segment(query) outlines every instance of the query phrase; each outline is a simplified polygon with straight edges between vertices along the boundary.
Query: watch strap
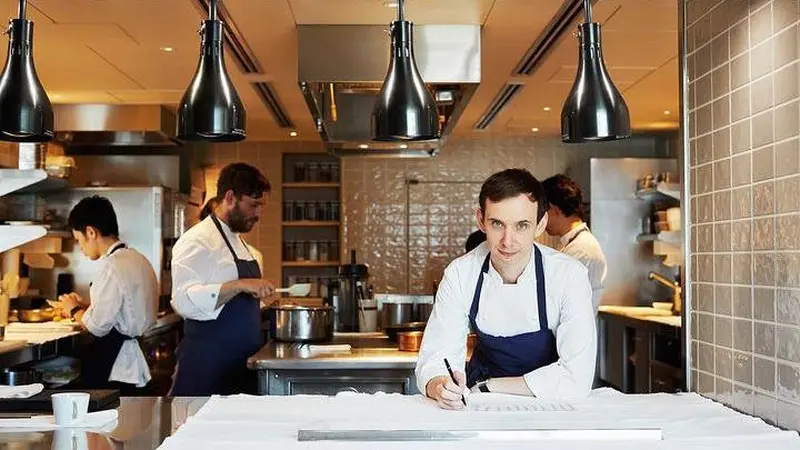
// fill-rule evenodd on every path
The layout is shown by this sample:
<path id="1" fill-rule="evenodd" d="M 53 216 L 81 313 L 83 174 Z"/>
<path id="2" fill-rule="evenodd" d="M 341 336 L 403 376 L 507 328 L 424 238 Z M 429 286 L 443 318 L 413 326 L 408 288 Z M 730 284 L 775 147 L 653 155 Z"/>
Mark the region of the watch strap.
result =
<path id="1" fill-rule="evenodd" d="M 478 388 L 480 392 L 489 393 L 490 391 L 487 384 L 487 381 L 483 381 L 478 384 Z"/>
<path id="2" fill-rule="evenodd" d="M 80 306 L 76 306 L 70 310 L 70 317 L 74 317 L 77 312 L 81 310 L 81 308 Z"/>

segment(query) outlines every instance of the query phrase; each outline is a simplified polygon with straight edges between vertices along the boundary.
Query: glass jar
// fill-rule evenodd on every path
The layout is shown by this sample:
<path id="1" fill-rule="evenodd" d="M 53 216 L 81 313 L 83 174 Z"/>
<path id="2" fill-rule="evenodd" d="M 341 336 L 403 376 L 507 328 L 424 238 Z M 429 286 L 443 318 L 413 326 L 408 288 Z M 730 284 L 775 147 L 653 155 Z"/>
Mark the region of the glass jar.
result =
<path id="1" fill-rule="evenodd" d="M 283 203 L 283 220 L 286 221 L 293 221 L 294 213 L 294 207 L 293 202 L 287 201 Z"/>
<path id="2" fill-rule="evenodd" d="M 293 212 L 292 216 L 294 221 L 300 221 L 304 219 L 305 211 L 305 206 L 302 202 L 296 201 L 298 202 L 292 202 L 292 206 Z"/>
<path id="3" fill-rule="evenodd" d="M 319 261 L 330 261 L 330 241 L 319 241 L 318 245 Z"/>
<path id="4" fill-rule="evenodd" d="M 332 202 L 332 220 L 337 221 L 341 220 L 340 219 L 339 203 L 337 202 Z"/>
<path id="5" fill-rule="evenodd" d="M 306 182 L 308 177 L 307 170 L 305 162 L 299 162 L 294 163 L 294 182 Z"/>
<path id="6" fill-rule="evenodd" d="M 309 183 L 310 182 L 318 182 L 319 180 L 319 164 L 314 162 L 308 164 L 308 171 L 307 175 Z"/>
<path id="7" fill-rule="evenodd" d="M 313 221 L 317 220 L 316 217 L 316 203 L 314 202 L 306 202 L 305 205 L 305 210 L 304 219 L 309 221 Z"/>
<path id="8" fill-rule="evenodd" d="M 283 261 L 292 261 L 296 260 L 296 245 L 294 241 L 285 241 L 283 245 Z"/>
<path id="9" fill-rule="evenodd" d="M 337 241 L 330 241 L 329 248 L 329 261 L 334 262 L 338 262 L 339 260 L 339 242 Z"/>
<path id="10" fill-rule="evenodd" d="M 331 182 L 331 165 L 328 163 L 319 163 L 319 182 Z"/>
<path id="11" fill-rule="evenodd" d="M 318 241 L 309 241 L 308 246 L 308 260 L 311 261 L 319 261 L 319 248 Z"/>
<path id="12" fill-rule="evenodd" d="M 308 249 L 307 251 L 308 246 L 306 241 L 295 241 L 295 261 L 303 261 L 307 260 L 307 255 Z"/>
<path id="13" fill-rule="evenodd" d="M 338 162 L 334 162 L 330 164 L 331 178 L 331 182 L 337 183 L 340 181 L 339 172 L 339 164 Z"/>
<path id="14" fill-rule="evenodd" d="M 329 220 L 327 216 L 326 208 L 326 204 L 323 202 L 316 202 L 315 205 L 315 212 L 317 219 L 318 220 L 322 221 Z"/>

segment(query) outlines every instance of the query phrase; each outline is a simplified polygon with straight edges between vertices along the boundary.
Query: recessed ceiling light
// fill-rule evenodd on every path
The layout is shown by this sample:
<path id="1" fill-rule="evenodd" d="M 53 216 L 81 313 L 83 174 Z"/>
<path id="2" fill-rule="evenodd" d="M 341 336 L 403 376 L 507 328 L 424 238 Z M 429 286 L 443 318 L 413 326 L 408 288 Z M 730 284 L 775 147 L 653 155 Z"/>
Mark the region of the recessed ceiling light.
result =
<path id="1" fill-rule="evenodd" d="M 668 110 L 665 110 L 664 113 L 664 115 L 669 115 L 672 113 Z"/>
<path id="2" fill-rule="evenodd" d="M 368 149 L 369 147 L 369 145 L 365 144 L 361 144 L 360 143 L 359 148 L 364 149 Z"/>
<path id="3" fill-rule="evenodd" d="M 551 110 L 552 109 L 548 106 L 546 106 L 542 109 L 547 112 Z"/>
<path id="4" fill-rule="evenodd" d="M 292 137 L 297 137 L 298 135 L 298 133 L 296 131 L 292 131 L 288 134 Z"/>
<path id="5" fill-rule="evenodd" d="M 169 53 L 174 51 L 174 48 L 169 46 L 164 46 L 166 47 L 161 47 L 161 50 Z"/>
<path id="6" fill-rule="evenodd" d="M 531 128 L 531 131 L 534 132 L 538 132 L 539 130 L 539 128 L 538 127 L 535 127 Z"/>

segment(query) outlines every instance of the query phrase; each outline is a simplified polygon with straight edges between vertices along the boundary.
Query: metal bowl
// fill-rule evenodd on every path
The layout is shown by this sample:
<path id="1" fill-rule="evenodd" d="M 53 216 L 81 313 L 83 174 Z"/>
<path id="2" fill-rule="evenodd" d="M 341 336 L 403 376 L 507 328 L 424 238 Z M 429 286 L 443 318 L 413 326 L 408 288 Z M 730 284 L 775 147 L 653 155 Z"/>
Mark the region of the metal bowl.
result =
<path id="1" fill-rule="evenodd" d="M 55 309 L 51 307 L 46 308 L 30 309 L 22 309 L 18 310 L 18 318 L 20 322 L 36 323 L 41 322 L 45 322 L 52 321 L 55 315 Z"/>
<path id="2" fill-rule="evenodd" d="M 273 338 L 280 341 L 299 342 L 327 341 L 333 338 L 333 309 L 329 306 L 274 305 L 269 308 L 270 328 L 270 333 Z"/>

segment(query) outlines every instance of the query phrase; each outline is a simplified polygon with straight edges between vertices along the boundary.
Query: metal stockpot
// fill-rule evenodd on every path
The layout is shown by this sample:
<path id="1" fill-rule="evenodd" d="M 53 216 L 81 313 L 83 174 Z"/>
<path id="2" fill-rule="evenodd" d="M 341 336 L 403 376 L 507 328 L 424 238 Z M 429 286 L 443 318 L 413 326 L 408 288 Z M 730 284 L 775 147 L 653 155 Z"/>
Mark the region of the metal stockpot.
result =
<path id="1" fill-rule="evenodd" d="M 280 341 L 297 342 L 327 341 L 333 338 L 333 309 L 329 306 L 274 305 L 269 309 L 270 327 L 270 333 L 273 338 Z"/>

